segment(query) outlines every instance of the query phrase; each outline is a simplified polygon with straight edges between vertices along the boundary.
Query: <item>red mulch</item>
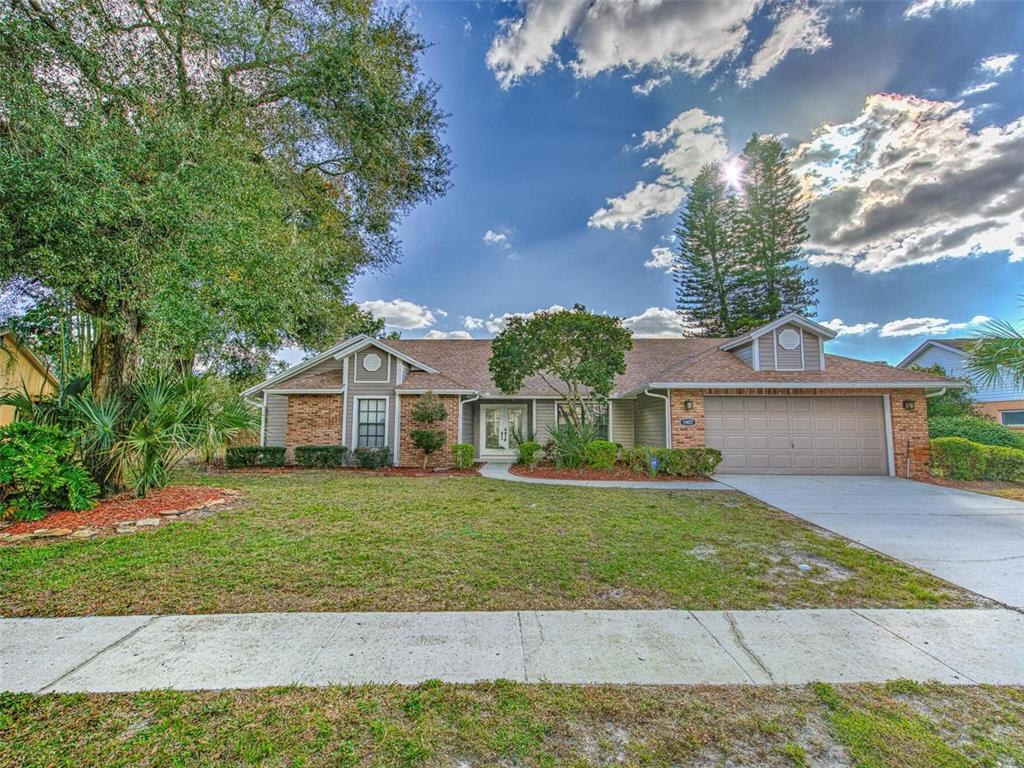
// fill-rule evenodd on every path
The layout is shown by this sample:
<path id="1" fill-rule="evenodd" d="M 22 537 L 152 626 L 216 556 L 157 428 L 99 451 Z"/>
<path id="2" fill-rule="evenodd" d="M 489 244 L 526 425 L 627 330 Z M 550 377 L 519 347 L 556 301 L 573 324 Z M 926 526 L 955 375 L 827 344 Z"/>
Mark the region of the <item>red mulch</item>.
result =
<path id="1" fill-rule="evenodd" d="M 2 529 L 4 533 L 15 534 L 32 532 L 41 528 L 100 528 L 113 525 L 120 522 L 131 521 L 158 516 L 162 511 L 186 509 L 225 496 L 225 490 L 203 486 L 171 486 L 152 492 L 146 498 L 138 498 L 128 492 L 102 501 L 92 510 L 78 512 L 72 511 L 55 512 L 40 520 L 29 522 L 19 522 Z"/>
<path id="2" fill-rule="evenodd" d="M 326 468 L 301 467 L 290 465 L 282 467 L 264 467 L 209 470 L 213 474 L 221 475 L 244 474 L 287 474 L 303 472 L 326 472 L 357 476 L 383 476 L 428 477 L 477 476 L 479 472 L 477 467 L 463 470 L 451 468 L 437 470 L 403 467 L 386 467 L 378 469 L 366 469 L 355 467 Z"/>
<path id="3" fill-rule="evenodd" d="M 589 468 L 569 469 L 559 469 L 549 464 L 539 464 L 531 468 L 524 465 L 514 464 L 509 470 L 514 474 L 522 476 L 549 479 L 594 480 L 619 480 L 661 482 L 668 482 L 684 480 L 691 481 L 708 481 L 706 477 L 692 477 L 657 475 L 653 478 L 646 474 L 636 473 L 624 467 L 618 467 L 608 470 L 601 470 Z"/>

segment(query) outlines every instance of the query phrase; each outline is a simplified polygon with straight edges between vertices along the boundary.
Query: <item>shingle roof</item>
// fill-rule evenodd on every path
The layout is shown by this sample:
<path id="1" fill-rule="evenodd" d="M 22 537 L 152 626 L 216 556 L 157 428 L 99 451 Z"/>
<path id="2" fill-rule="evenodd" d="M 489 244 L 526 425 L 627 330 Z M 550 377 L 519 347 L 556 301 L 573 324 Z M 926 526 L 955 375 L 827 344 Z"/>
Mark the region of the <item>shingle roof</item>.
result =
<path id="1" fill-rule="evenodd" d="M 652 384 L 697 384 L 747 383 L 820 385 L 826 387 L 842 383 L 887 386 L 920 382 L 921 386 L 960 385 L 953 381 L 914 371 L 833 355 L 826 355 L 826 371 L 755 371 L 732 353 L 717 348 L 726 340 L 719 338 L 688 338 L 654 339 L 636 338 L 626 357 L 626 373 L 616 378 L 614 391 L 620 395 L 636 391 Z M 436 369 L 439 373 L 411 372 L 398 390 L 470 390 L 486 395 L 500 394 L 488 371 L 491 340 L 423 339 L 388 341 L 389 346 L 407 356 Z M 520 393 L 525 396 L 552 395 L 551 390 L 538 376 L 526 381 Z"/>

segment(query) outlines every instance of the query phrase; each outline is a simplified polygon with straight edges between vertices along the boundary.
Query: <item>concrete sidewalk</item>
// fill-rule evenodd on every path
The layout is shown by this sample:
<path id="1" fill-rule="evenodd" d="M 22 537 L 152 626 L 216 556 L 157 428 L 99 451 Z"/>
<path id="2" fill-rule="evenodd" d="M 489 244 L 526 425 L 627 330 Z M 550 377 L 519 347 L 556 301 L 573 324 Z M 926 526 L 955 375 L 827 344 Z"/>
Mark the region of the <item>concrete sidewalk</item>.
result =
<path id="1" fill-rule="evenodd" d="M 838 609 L 761 611 L 546 611 L 434 613 L 318 613 L 0 619 L 0 690 L 38 692 L 100 692 L 168 688 L 184 690 L 394 682 L 411 684 L 434 678 L 452 682 L 504 679 L 528 682 L 643 684 L 800 684 L 818 680 L 837 683 L 904 678 L 962 683 L 1024 684 L 1024 615 L 1010 610 L 945 610 Z"/>
<path id="2" fill-rule="evenodd" d="M 719 490 L 724 491 L 735 490 L 717 481 L 667 481 L 655 480 L 647 481 L 611 480 L 613 481 L 560 479 L 527 477 L 514 474 L 510 471 L 511 464 L 507 462 L 487 462 L 479 470 L 481 475 L 486 478 L 534 484 L 571 486 L 601 488 L 615 488 L 653 490 Z"/>

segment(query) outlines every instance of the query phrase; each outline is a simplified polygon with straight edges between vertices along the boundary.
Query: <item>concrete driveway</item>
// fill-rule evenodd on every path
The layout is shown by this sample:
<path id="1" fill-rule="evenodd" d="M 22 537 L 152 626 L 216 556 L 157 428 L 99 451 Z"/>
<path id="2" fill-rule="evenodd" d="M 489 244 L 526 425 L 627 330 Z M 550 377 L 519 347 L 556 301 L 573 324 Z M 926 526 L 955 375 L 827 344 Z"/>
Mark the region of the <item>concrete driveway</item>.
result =
<path id="1" fill-rule="evenodd" d="M 1024 608 L 1024 503 L 907 480 L 885 477 L 720 475 L 715 479 L 794 515 L 915 566 L 982 595 L 1017 608 Z"/>

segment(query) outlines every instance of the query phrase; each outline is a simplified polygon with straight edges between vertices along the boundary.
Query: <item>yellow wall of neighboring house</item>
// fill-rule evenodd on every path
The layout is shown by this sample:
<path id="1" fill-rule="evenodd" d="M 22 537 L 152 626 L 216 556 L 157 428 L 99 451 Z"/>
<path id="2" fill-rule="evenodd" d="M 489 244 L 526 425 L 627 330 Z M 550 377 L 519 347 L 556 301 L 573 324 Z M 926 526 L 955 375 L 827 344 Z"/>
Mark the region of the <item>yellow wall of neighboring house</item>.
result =
<path id="1" fill-rule="evenodd" d="M 32 354 L 17 344 L 13 335 L 7 332 L 0 337 L 0 390 L 0 394 L 27 391 L 34 397 L 51 394 L 56 391 L 56 381 L 45 370 Z M 14 421 L 15 410 L 9 406 L 0 406 L 0 427 Z"/>

